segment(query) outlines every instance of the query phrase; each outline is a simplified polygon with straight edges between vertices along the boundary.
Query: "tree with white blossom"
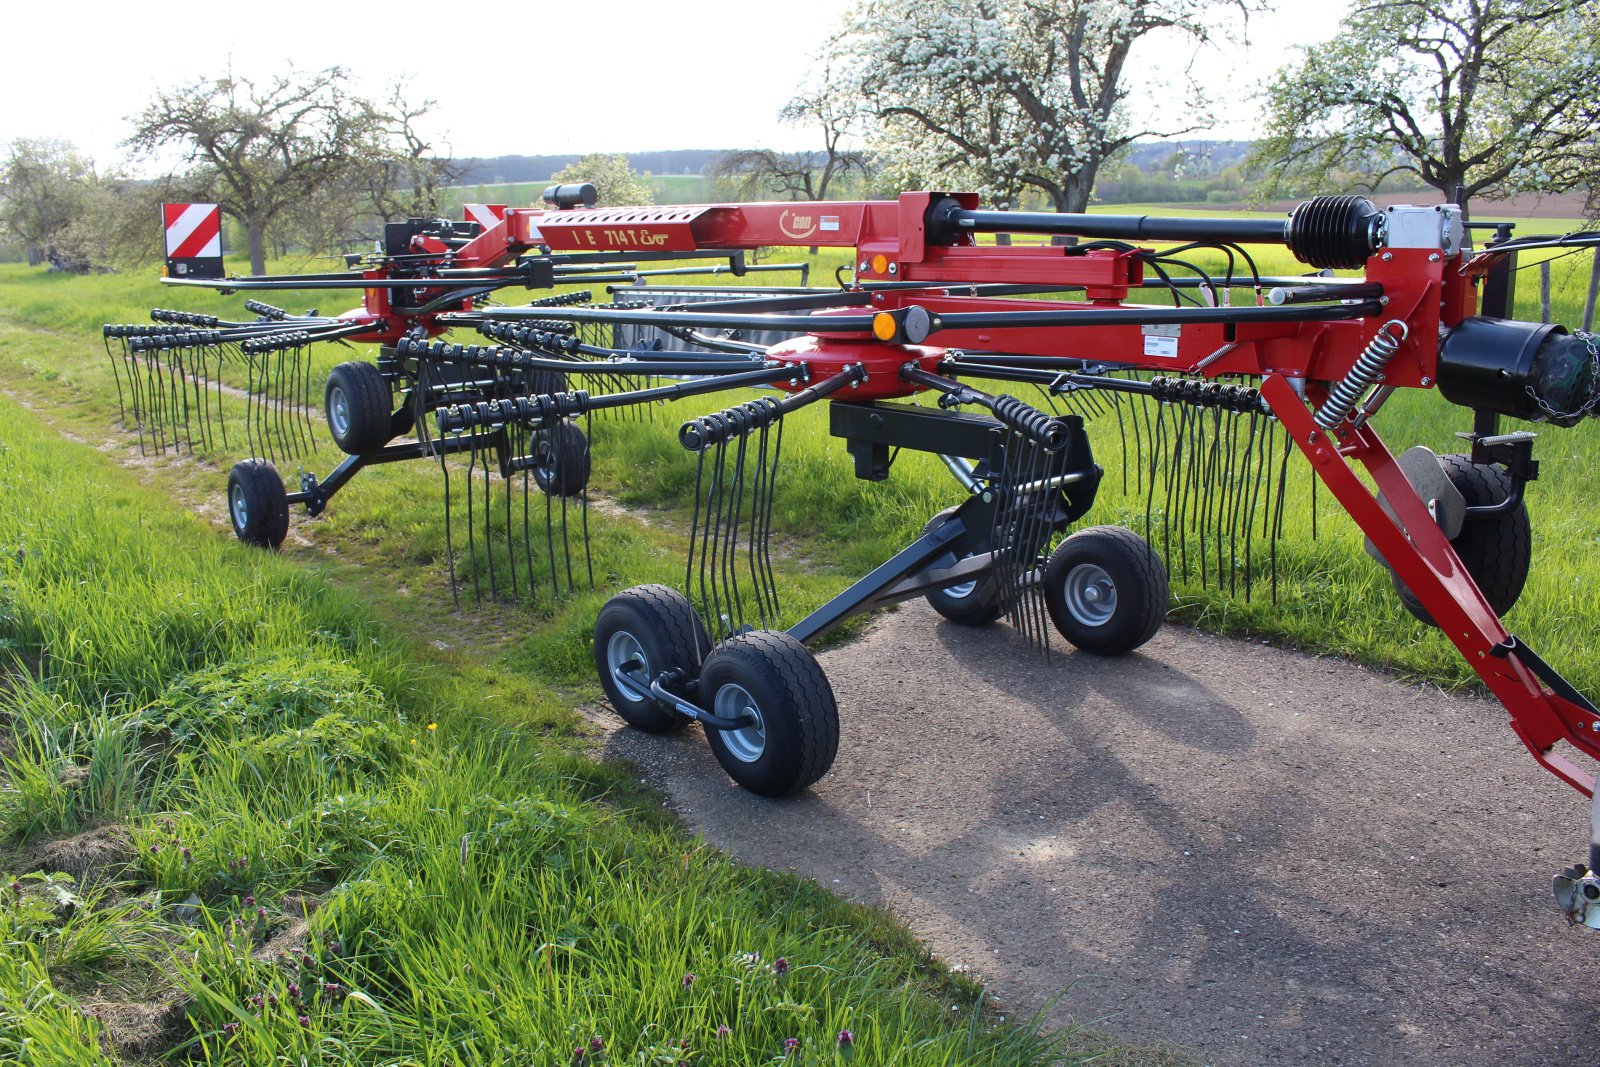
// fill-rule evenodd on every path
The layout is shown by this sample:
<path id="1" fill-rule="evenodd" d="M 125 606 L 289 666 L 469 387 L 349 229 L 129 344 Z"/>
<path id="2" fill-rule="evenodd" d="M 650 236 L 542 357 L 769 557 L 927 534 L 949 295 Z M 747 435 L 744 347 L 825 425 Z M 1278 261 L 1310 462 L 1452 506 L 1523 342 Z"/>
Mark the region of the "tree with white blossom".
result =
<path id="1" fill-rule="evenodd" d="M 1253 155 L 1268 177 L 1267 193 L 1328 192 L 1329 181 L 1354 181 L 1373 191 L 1395 175 L 1407 175 L 1451 198 L 1500 198 L 1523 192 L 1561 192 L 1592 186 L 1600 167 L 1600 0 L 1390 0 L 1359 4 L 1344 18 L 1334 39 L 1305 49 L 1302 59 L 1281 69 L 1270 86 L 1267 135 Z"/>
<path id="2" fill-rule="evenodd" d="M 1206 127 L 1211 120 L 1197 86 L 1183 88 L 1180 105 L 1166 110 L 1175 120 L 1158 128 L 1142 128 L 1129 115 L 1130 56 L 1139 41 L 1158 32 L 1178 37 L 1195 47 L 1235 31 L 1253 5 L 1249 0 L 935 0 L 910 6 L 892 0 L 857 0 L 843 31 L 830 42 L 825 60 L 838 73 L 837 91 L 856 99 L 886 181 L 907 186 L 941 184 L 973 189 L 995 203 L 1014 204 L 1026 188 L 1039 191 L 1057 211 L 1085 210 L 1101 163 L 1138 137 L 1179 135 Z"/>

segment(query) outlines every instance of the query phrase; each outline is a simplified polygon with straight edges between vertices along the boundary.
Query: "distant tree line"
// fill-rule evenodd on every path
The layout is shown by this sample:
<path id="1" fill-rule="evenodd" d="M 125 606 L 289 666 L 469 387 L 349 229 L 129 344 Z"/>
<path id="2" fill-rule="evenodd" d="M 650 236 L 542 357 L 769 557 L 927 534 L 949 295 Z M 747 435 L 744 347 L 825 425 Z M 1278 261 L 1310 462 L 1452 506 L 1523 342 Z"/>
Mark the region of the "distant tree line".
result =
<path id="1" fill-rule="evenodd" d="M 342 67 L 257 80 L 232 74 L 159 91 L 133 119 L 129 163 L 156 161 L 171 168 L 163 179 L 134 179 L 122 166 L 101 171 L 65 141 L 23 139 L 11 142 L 0 159 L 0 237 L 14 244 L 30 262 L 68 269 L 149 260 L 161 255 L 158 204 L 178 200 L 217 202 L 238 233 L 255 272 L 263 272 L 268 252 L 294 248 L 321 253 L 372 237 L 383 223 L 438 212 L 443 191 L 460 173 L 447 152 L 439 151 L 419 129 L 433 103 L 409 99 L 402 83 L 377 100 L 356 93 Z"/>
<path id="2" fill-rule="evenodd" d="M 100 168 L 64 141 L 14 140 L 0 153 L 0 240 L 31 262 L 70 270 L 158 255 L 157 203 L 177 199 L 219 202 L 258 272 L 270 251 L 335 251 L 371 238 L 385 222 L 457 208 L 455 186 L 563 179 L 595 181 L 606 204 L 648 203 L 652 193 L 639 174 L 706 174 L 709 196 L 745 199 L 815 199 L 891 194 L 907 187 L 974 190 L 1001 207 L 1082 211 L 1094 196 L 1106 202 L 1223 201 L 1324 192 L 1433 190 L 1448 199 L 1496 198 L 1523 193 L 1586 192 L 1595 212 L 1600 145 L 1600 0 L 1374 0 L 1354 5 L 1331 40 L 1310 46 L 1278 70 L 1266 94 L 1265 137 L 1254 143 L 1202 139 L 1213 124 L 1202 78 L 1206 46 L 1243 39 L 1249 16 L 1271 0 L 923 0 L 857 0 L 780 117 L 816 137 L 809 151 L 685 149 L 623 156 L 512 156 L 455 160 L 420 131 L 434 104 L 409 99 L 402 83 L 377 100 L 358 94 L 341 67 L 258 80 L 231 75 L 160 91 L 133 119 L 129 161 L 171 164 L 162 180 L 135 180 L 125 166 Z M 1157 86 L 1137 50 L 1155 39 L 1186 42 L 1197 56 L 1171 83 Z M 1177 106 L 1132 108 L 1134 92 L 1165 93 Z M 1134 114 L 1162 116 L 1141 125 Z"/>

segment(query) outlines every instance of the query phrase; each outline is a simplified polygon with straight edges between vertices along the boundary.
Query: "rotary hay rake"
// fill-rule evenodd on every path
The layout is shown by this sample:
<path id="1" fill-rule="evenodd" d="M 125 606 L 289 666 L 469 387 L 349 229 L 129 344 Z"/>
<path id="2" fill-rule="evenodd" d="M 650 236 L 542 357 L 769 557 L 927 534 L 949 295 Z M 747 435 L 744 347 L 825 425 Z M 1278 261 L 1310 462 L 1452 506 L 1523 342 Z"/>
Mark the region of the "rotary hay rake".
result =
<path id="1" fill-rule="evenodd" d="M 1166 611 L 1169 566 L 1248 595 L 1263 554 L 1276 592 L 1276 555 L 1293 452 L 1362 530 L 1410 612 L 1440 628 L 1510 713 L 1513 728 L 1542 766 L 1590 797 L 1595 777 L 1555 750 L 1558 742 L 1600 759 L 1600 711 L 1499 621 L 1521 592 L 1530 556 L 1524 486 L 1537 476 L 1530 431 L 1500 432 L 1501 416 L 1570 427 L 1600 407 L 1600 350 L 1592 336 L 1506 318 L 1514 259 L 1520 251 L 1600 245 L 1600 236 L 1500 239 L 1475 253 L 1461 212 L 1452 206 L 1378 208 L 1361 196 L 1316 197 L 1278 221 L 980 211 L 976 196 L 919 191 L 888 201 L 597 209 L 580 197 L 556 197 L 551 211 L 508 211 L 461 247 L 542 252 L 467 273 L 431 244 L 414 314 L 368 306 L 360 338 L 384 344 L 377 381 L 403 389 L 418 442 L 355 455 L 321 487 L 308 475 L 292 497 L 254 460 L 236 467 L 229 485 L 236 529 L 243 539 L 276 545 L 293 502 L 319 512 L 351 464 L 428 457 L 467 452 L 468 551 L 476 581 L 479 533 L 488 563 L 517 572 L 511 482 L 523 477 L 522 563 L 534 565 L 527 478 L 546 492 L 545 551 L 554 577 L 559 529 L 569 588 L 578 581 L 571 542 L 588 543 L 553 500 L 584 499 L 589 455 L 578 421 L 602 412 L 641 411 L 660 399 L 775 387 L 679 426 L 679 443 L 696 457 L 694 509 L 682 590 L 648 584 L 613 595 L 595 621 L 594 655 L 602 689 L 627 723 L 653 733 L 699 721 L 720 764 L 738 784 L 768 796 L 796 792 L 826 774 L 838 745 L 837 699 L 806 644 L 853 615 L 920 596 L 953 622 L 981 626 L 1003 618 L 1046 651 L 1052 626 L 1076 647 L 1105 656 L 1129 652 L 1153 637 Z M 905 548 L 785 630 L 769 547 L 786 420 L 823 399 L 859 479 L 884 480 L 901 449 L 936 454 L 966 493 Z M 477 306 L 474 285 L 610 281 L 600 263 L 639 257 L 731 256 L 768 245 L 849 247 L 855 268 L 839 288 L 658 289 L 646 300 L 605 306 L 576 296 L 522 306 Z M 1432 388 L 1475 413 L 1469 455 L 1388 451 L 1372 422 L 1399 388 Z M 1114 421 L 1123 449 L 1122 485 L 1144 495 L 1145 536 L 1117 526 L 1067 532 L 1090 509 L 1102 480 L 1085 424 Z M 1556 877 L 1557 901 L 1572 922 L 1600 927 L 1600 805 L 1592 809 L 1589 857 Z M 1317 274 L 1263 278 L 1244 245 L 1283 246 Z M 980 244 L 985 233 L 1072 236 L 1075 245 Z M 1014 383 L 1038 391 L 1049 410 L 972 383 Z M 466 346 L 431 339 L 447 328 L 473 328 L 495 344 Z M 1184 256 L 1220 251 L 1229 266 L 1216 278 Z M 1172 298 L 1170 308 L 1128 300 L 1152 288 Z M 410 278 L 403 258 L 366 269 Z M 489 490 L 491 473 L 507 484 L 498 509 Z M 322 338 L 349 328 L 317 321 Z"/>

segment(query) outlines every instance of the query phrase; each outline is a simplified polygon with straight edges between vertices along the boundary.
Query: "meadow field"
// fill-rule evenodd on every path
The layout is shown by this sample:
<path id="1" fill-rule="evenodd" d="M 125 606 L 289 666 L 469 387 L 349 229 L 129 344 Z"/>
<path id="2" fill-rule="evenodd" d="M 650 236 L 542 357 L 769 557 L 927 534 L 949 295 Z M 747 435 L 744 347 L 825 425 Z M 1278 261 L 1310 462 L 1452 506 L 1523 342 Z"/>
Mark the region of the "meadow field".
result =
<path id="1" fill-rule="evenodd" d="M 602 602 L 628 584 L 680 581 L 695 467 L 673 432 L 682 420 L 727 404 L 724 397 L 659 404 L 646 420 L 594 420 L 594 591 L 474 599 L 457 542 L 460 608 L 451 587 L 438 464 L 398 464 L 367 470 L 314 521 L 297 514 L 281 553 L 235 544 L 221 497 L 239 446 L 147 457 L 118 419 L 118 384 L 98 332 L 102 322 L 143 322 L 154 305 L 239 317 L 241 300 L 162 288 L 151 273 L 71 278 L 6 265 L 0 268 L 0 867 L 0 1057 L 32 1064 L 130 1063 L 187 1056 L 227 1063 L 719 1063 L 1036 1064 L 1073 1061 L 1108 1048 L 1090 1033 L 1045 1034 L 988 1012 L 975 982 L 949 974 L 888 916 L 842 903 L 811 883 L 739 867 L 682 833 L 629 770 L 592 761 L 575 707 L 598 698 L 588 634 Z M 1407 615 L 1355 530 L 1293 457 L 1276 558 L 1230 563 L 1233 585 L 1175 574 L 1170 625 L 1192 625 L 1388 666 L 1425 685 L 1464 686 L 1474 677 L 1443 638 Z M 860 482 L 817 409 L 789 421 L 774 516 L 785 619 L 798 618 L 901 546 L 962 492 L 932 456 L 902 455 L 887 483 Z M 1600 522 L 1589 473 L 1600 461 L 1600 431 L 1583 427 L 1540 433 L 1541 478 L 1528 492 L 1535 534 L 1532 578 L 1506 623 L 1583 689 L 1600 692 L 1592 596 Z M 1471 415 L 1421 391 L 1392 400 L 1376 422 L 1391 446 L 1454 451 Z M 1147 508 L 1113 412 L 1091 423 L 1096 458 L 1108 471 L 1090 522 L 1144 527 Z M 1589 277 L 1587 256 L 1555 262 L 1555 319 L 1576 323 Z M 320 427 L 302 468 L 324 475 L 340 457 Z M 313 396 L 334 363 L 367 354 L 329 345 L 315 350 Z M 1518 312 L 1537 318 L 1536 285 L 1522 285 Z M 845 257 L 824 251 L 811 276 L 826 279 Z M 1297 272 L 1285 254 L 1266 253 L 1263 272 Z M 321 292 L 281 304 L 338 311 Z M 1108 1062 L 1144 1061 L 1141 1051 L 1110 1048 Z"/>

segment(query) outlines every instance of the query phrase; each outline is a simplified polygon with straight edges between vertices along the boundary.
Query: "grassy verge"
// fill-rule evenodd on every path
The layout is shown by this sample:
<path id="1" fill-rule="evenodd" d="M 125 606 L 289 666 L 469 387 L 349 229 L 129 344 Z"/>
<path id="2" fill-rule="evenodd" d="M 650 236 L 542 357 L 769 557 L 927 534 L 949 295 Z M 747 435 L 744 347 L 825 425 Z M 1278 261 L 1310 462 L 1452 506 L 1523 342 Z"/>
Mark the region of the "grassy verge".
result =
<path id="1" fill-rule="evenodd" d="M 366 603 L 292 561 L 232 545 L 146 488 L 130 486 L 107 459 L 61 439 L 11 402 L 0 401 L 6 434 L 0 449 L 0 629 L 8 659 L 0 729 L 0 867 L 37 872 L 0 887 L 0 1056 L 43 1066 L 168 1056 L 175 1047 L 214 1062 L 425 1063 L 756 1062 L 1045 1063 L 1048 1044 L 1026 1028 L 990 1025 L 970 988 L 942 976 L 904 932 L 801 881 L 740 868 L 687 841 L 628 794 L 622 774 L 569 752 L 573 713 L 541 691 L 491 668 L 466 673 L 374 621 Z"/>

